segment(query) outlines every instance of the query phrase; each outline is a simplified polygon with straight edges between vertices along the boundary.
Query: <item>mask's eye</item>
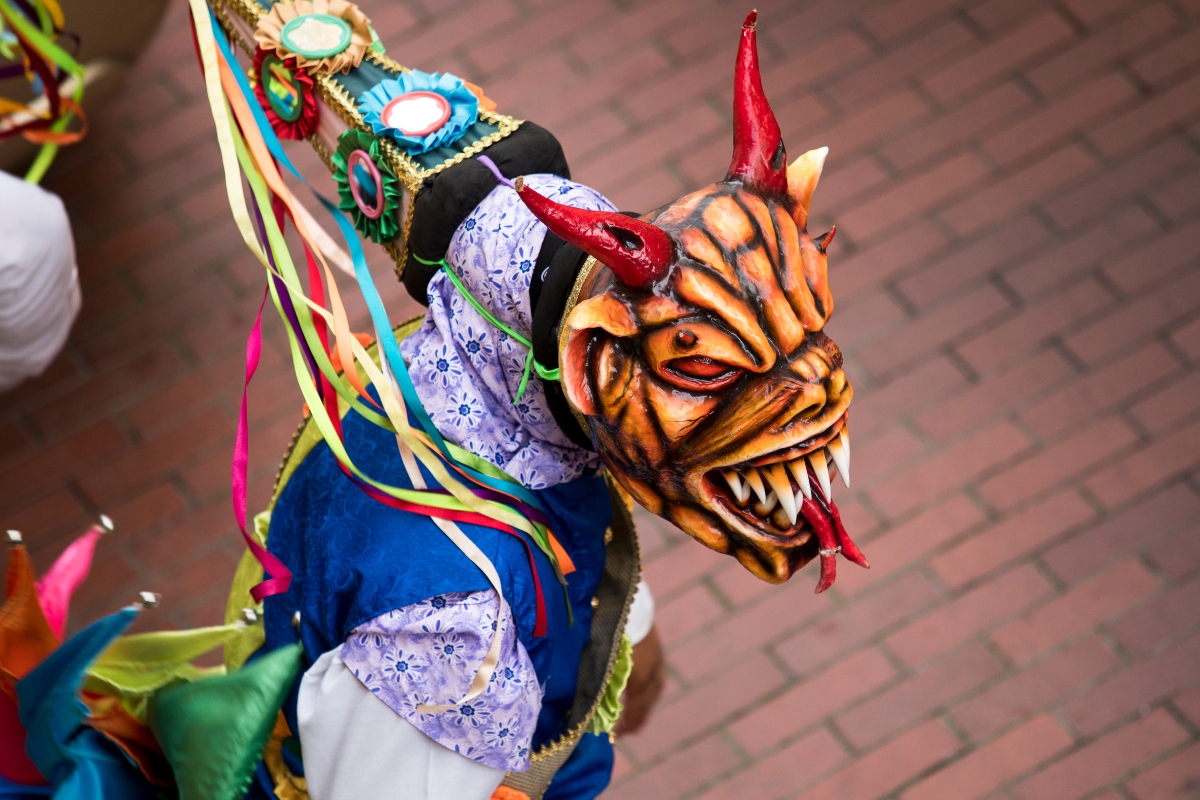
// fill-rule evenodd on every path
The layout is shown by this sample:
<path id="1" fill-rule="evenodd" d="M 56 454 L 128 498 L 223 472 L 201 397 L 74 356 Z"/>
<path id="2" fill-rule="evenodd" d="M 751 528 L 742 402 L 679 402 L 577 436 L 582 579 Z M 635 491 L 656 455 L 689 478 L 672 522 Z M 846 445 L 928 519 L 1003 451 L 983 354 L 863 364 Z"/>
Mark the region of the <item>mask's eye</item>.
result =
<path id="1" fill-rule="evenodd" d="M 709 390 L 721 388 L 737 380 L 745 370 L 713 359 L 701 356 L 690 356 L 671 360 L 662 365 L 661 370 L 665 378 L 684 388 L 703 390 Z"/>

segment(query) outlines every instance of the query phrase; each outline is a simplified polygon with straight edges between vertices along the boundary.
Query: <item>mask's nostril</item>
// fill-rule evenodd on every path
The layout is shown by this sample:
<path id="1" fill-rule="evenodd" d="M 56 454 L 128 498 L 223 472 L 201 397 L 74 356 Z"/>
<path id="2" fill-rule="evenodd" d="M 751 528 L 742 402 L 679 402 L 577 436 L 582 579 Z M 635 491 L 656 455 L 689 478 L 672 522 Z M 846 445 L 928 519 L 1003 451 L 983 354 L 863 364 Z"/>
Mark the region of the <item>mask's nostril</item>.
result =
<path id="1" fill-rule="evenodd" d="M 827 402 L 827 394 L 823 385 L 810 383 L 803 385 L 785 412 L 783 428 L 801 420 L 810 420 L 818 416 L 824 408 Z"/>

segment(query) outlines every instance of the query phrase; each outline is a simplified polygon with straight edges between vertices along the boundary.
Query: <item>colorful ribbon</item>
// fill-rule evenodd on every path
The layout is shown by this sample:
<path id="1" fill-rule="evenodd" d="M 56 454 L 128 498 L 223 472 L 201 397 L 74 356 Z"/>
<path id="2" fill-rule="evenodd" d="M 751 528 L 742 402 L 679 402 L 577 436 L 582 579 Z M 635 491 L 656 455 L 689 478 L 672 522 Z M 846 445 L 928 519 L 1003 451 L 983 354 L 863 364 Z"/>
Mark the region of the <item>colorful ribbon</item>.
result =
<path id="1" fill-rule="evenodd" d="M 38 183 L 52 162 L 60 145 L 74 143 L 86 135 L 87 121 L 80 104 L 83 98 L 85 70 L 73 57 L 55 43 L 54 39 L 61 34 L 65 21 L 57 0 L 25 0 L 20 5 L 29 9 L 38 17 L 36 26 L 28 15 L 5 0 L 0 0 L 0 29 L 11 28 L 22 52 L 26 67 L 25 74 L 40 83 L 48 106 L 48 115 L 44 116 L 28 105 L 0 98 L 0 112 L 8 123 L 0 132 L 0 139 L 20 135 L 32 142 L 42 145 L 25 178 L 30 183 Z M 56 73 L 61 71 L 74 78 L 75 86 L 70 97 L 62 97 Z M 81 128 L 75 132 L 66 130 L 75 116 L 81 120 Z"/>
<path id="2" fill-rule="evenodd" d="M 287 188 L 277 167 L 281 165 L 307 185 L 289 161 L 203 0 L 190 0 L 193 26 L 220 145 L 231 209 L 244 240 L 268 273 L 267 291 L 284 321 L 297 380 L 314 421 L 345 474 L 368 495 L 391 506 L 427 515 L 488 578 L 503 605 L 506 601 L 494 565 L 456 525 L 460 520 L 499 529 L 520 537 L 529 557 L 538 597 L 535 636 L 546 630 L 544 602 L 531 548 L 521 534 L 529 535 L 547 555 L 564 584 L 560 562 L 539 501 L 530 491 L 491 464 L 445 441 L 420 404 L 353 228 L 332 203 L 314 191 L 314 195 L 334 219 L 347 243 L 357 281 L 371 315 L 381 355 L 378 366 L 351 333 L 335 280 L 310 228 L 317 228 Z M 374 480 L 356 467 L 342 441 L 338 397 L 365 418 L 397 435 L 397 445 L 413 489 L 394 487 Z M 249 547 L 271 578 L 251 590 L 256 600 L 285 590 L 291 573 L 245 533 L 245 408 L 244 403 L 235 453 L 232 485 L 235 511 Z M 312 299 L 304 293 L 283 237 L 283 224 L 290 217 L 305 245 Z M 462 702 L 483 692 L 498 661 L 500 635 L 498 631 L 487 656 Z M 247 348 L 247 382 L 251 378 L 261 334 L 256 321 Z M 325 325 L 332 325 L 344 376 L 333 368 Z M 250 189 L 256 225 L 252 223 L 238 175 L 240 165 Z M 357 376 L 356 360 L 378 391 L 377 403 Z M 427 489 L 418 461 L 439 485 Z M 451 471 L 481 488 L 473 490 L 452 475 Z M 420 432 L 408 425 L 409 413 L 417 419 Z M 382 415 L 360 402 L 360 398 L 383 411 Z"/>

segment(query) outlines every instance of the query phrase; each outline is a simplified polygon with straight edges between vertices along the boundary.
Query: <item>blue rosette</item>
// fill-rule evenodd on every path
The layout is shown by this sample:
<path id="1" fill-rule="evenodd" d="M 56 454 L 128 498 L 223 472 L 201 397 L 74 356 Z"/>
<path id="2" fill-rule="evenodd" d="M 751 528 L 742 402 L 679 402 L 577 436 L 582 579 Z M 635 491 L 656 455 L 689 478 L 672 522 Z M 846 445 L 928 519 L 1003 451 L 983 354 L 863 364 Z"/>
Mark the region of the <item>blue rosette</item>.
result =
<path id="1" fill-rule="evenodd" d="M 448 73 L 429 73 L 413 70 L 394 79 L 382 81 L 360 97 L 360 113 L 378 137 L 389 137 L 410 154 L 420 154 L 452 143 L 461 138 L 478 117 L 478 99 L 460 78 Z M 392 101 L 414 92 L 426 92 L 438 95 L 449 104 L 449 116 L 438 128 L 423 135 L 410 135 L 387 124 L 384 119 L 385 110 Z"/>

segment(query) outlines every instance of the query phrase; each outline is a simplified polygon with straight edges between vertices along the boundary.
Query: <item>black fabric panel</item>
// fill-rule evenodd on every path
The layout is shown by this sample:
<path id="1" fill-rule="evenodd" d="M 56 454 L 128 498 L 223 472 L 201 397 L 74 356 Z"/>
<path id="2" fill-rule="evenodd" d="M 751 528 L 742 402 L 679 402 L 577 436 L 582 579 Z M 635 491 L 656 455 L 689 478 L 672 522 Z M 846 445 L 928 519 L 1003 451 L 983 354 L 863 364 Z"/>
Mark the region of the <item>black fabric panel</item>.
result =
<path id="1" fill-rule="evenodd" d="M 537 308 L 539 302 L 542 286 L 549 271 L 554 258 L 558 251 L 566 242 L 551 231 L 547 230 L 535 264 L 534 271 L 530 281 L 529 294 L 531 311 Z"/>
<path id="2" fill-rule="evenodd" d="M 553 369 L 559 367 L 557 332 L 566 304 L 578 274 L 587 258 L 587 254 L 548 231 L 538 258 L 530 289 L 530 296 L 533 319 L 531 337 L 535 359 L 546 368 Z M 559 381 L 543 381 L 548 406 L 558 426 L 572 442 L 589 450 L 594 450 L 590 437 L 581 427 L 577 419 L 570 409 Z M 535 281 L 538 288 L 536 296 L 534 292 Z"/>
<path id="3" fill-rule="evenodd" d="M 553 369 L 559 367 L 558 350 L 558 328 L 575 281 L 588 255 L 574 245 L 565 242 L 551 231 L 547 231 L 530 284 L 530 300 L 533 317 L 531 337 L 535 359 L 546 368 Z M 544 381 L 547 403 L 556 422 L 571 441 L 589 450 L 594 450 L 590 437 L 581 427 L 577 419 L 570 409 L 560 383 L 556 381 Z M 627 216 L 639 217 L 637 212 L 619 212 Z"/>
<path id="4" fill-rule="evenodd" d="M 479 203 L 495 188 L 497 181 L 489 169 L 472 157 L 425 180 L 416 200 L 408 239 L 409 255 L 404 269 L 403 282 L 410 295 L 422 305 L 427 305 L 427 285 L 439 267 L 420 263 L 413 254 L 431 262 L 444 258 L 455 230 Z M 547 173 L 570 179 L 569 169 L 561 146 L 552 134 L 531 122 L 525 122 L 517 130 L 484 151 L 505 177 L 514 178 L 524 175 Z"/>

